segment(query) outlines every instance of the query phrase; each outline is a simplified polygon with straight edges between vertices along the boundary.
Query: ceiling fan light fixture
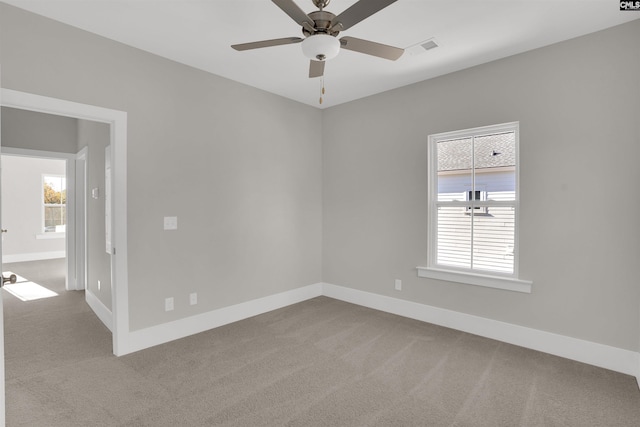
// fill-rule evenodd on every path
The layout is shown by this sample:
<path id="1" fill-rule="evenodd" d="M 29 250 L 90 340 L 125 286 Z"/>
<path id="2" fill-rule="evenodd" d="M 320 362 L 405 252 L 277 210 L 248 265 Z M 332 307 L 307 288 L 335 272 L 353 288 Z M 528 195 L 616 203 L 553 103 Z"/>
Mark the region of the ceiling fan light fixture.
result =
<path id="1" fill-rule="evenodd" d="M 302 50 L 304 55 L 311 60 L 320 61 L 324 61 L 336 57 L 340 50 L 340 42 L 336 37 L 326 34 L 321 33 L 308 36 L 302 43 Z"/>

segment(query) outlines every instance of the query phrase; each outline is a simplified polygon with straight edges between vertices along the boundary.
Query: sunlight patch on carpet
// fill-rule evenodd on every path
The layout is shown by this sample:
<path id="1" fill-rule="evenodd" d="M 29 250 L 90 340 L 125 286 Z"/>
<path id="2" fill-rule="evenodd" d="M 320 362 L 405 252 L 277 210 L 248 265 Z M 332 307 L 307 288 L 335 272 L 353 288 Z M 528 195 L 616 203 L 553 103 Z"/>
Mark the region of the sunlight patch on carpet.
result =
<path id="1" fill-rule="evenodd" d="M 23 277 L 17 275 L 17 282 L 14 284 L 6 284 L 2 287 L 8 292 L 17 298 L 23 301 L 29 301 L 58 296 L 57 293 L 38 284 L 27 280 Z M 3 273 L 3 277 L 10 277 L 11 274 L 16 274 L 9 271 Z"/>

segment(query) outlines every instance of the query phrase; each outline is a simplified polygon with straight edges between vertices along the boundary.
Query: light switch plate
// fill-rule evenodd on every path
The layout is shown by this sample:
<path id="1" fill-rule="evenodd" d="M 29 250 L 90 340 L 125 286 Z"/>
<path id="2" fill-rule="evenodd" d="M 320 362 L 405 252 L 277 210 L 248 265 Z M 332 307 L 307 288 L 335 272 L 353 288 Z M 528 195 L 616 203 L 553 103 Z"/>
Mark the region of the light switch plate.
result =
<path id="1" fill-rule="evenodd" d="M 177 217 L 164 217 L 164 230 L 177 230 L 178 226 L 178 222 Z"/>

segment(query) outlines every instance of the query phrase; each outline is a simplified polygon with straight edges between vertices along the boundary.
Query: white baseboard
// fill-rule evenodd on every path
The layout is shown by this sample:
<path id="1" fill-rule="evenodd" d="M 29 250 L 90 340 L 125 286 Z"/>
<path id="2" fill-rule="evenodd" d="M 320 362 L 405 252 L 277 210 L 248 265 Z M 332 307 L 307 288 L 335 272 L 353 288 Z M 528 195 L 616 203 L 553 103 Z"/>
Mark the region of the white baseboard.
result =
<path id="1" fill-rule="evenodd" d="M 322 283 L 322 294 L 328 297 L 390 313 L 458 330 L 562 357 L 634 376 L 640 385 L 640 355 L 636 352 L 530 328 L 408 301 L 339 286 Z"/>
<path id="2" fill-rule="evenodd" d="M 140 330 L 130 332 L 128 335 L 126 348 L 121 349 L 121 355 L 130 353 L 202 332 L 251 317 L 317 297 L 322 295 L 322 284 L 318 283 L 300 288 L 226 307 L 186 318 Z"/>
<path id="3" fill-rule="evenodd" d="M 87 303 L 97 316 L 110 331 L 113 331 L 112 324 L 113 326 L 113 318 L 112 311 L 107 308 L 92 292 L 87 289 L 85 292 L 85 299 Z"/>
<path id="4" fill-rule="evenodd" d="M 16 254 L 4 254 L 2 257 L 2 262 L 5 263 L 21 262 L 43 260 L 65 258 L 67 253 L 63 250 L 61 251 L 37 252 L 32 253 Z"/>
<path id="5" fill-rule="evenodd" d="M 332 298 L 386 312 L 458 330 L 562 357 L 630 375 L 635 376 L 640 387 L 640 354 L 632 351 L 579 339 L 436 307 L 326 283 L 315 284 L 185 318 L 128 333 L 126 346 L 120 349 L 119 355 L 127 354 L 202 332 L 313 298 L 323 295 Z M 106 325 L 111 329 L 112 314 L 93 294 L 87 291 L 87 302 Z"/>

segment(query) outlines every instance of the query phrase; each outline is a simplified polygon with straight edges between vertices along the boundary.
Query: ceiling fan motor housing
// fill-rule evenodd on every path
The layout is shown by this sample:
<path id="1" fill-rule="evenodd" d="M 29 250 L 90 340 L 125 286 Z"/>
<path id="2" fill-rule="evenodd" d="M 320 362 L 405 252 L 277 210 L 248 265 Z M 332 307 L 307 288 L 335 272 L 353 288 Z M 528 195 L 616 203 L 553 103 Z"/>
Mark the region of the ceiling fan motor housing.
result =
<path id="1" fill-rule="evenodd" d="M 332 22 L 336 17 L 336 15 L 330 12 L 324 11 L 313 11 L 307 15 L 311 21 L 315 24 L 313 26 L 314 31 L 312 33 L 309 28 L 303 26 L 302 31 L 304 35 L 308 37 L 308 36 L 319 33 L 323 33 L 335 36 L 339 34 L 340 30 L 332 27 Z"/>

